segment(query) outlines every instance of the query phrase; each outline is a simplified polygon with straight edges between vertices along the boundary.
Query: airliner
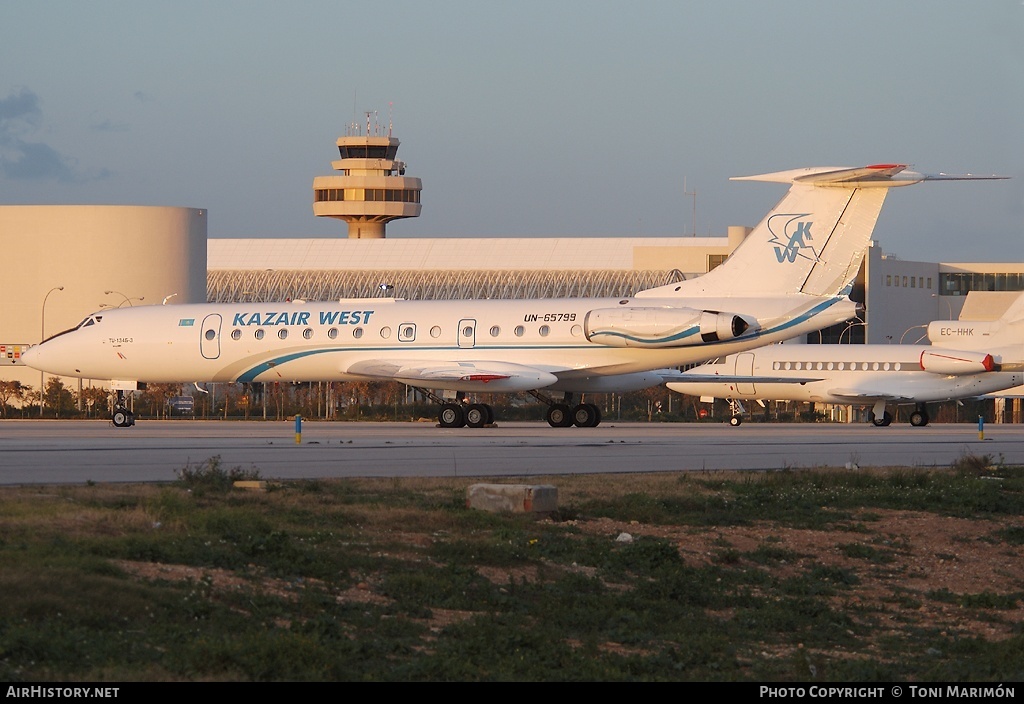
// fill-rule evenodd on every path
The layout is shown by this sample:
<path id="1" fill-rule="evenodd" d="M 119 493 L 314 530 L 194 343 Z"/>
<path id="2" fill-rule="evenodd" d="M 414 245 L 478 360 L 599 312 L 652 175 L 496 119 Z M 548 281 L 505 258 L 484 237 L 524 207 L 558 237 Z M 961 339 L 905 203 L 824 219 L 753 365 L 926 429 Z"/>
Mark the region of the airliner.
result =
<path id="1" fill-rule="evenodd" d="M 871 406 L 868 420 L 878 427 L 890 426 L 893 417 L 886 404 L 915 404 L 908 420 L 913 427 L 926 426 L 930 421 L 926 403 L 971 398 L 1006 390 L 1024 384 L 1024 293 L 995 321 L 946 320 L 929 323 L 926 333 L 931 345 L 854 344 L 850 345 L 780 344 L 736 354 L 685 371 L 666 384 L 671 390 L 696 396 L 729 399 L 731 407 L 730 425 L 742 424 L 742 400 L 785 400 Z"/>
<path id="2" fill-rule="evenodd" d="M 146 382 L 242 382 L 392 380 L 414 386 L 438 404 L 440 427 L 481 427 L 494 422 L 490 405 L 464 402 L 466 393 L 527 392 L 548 405 L 546 420 L 553 427 L 596 427 L 602 418 L 595 403 L 574 403 L 577 394 L 628 391 L 661 384 L 665 380 L 658 370 L 718 357 L 794 337 L 855 317 L 857 307 L 845 294 L 857 272 L 888 189 L 926 181 L 1000 177 L 916 173 L 899 164 L 878 164 L 861 168 L 813 167 L 734 179 L 789 183 L 789 191 L 724 263 L 703 276 L 617 298 L 497 300 L 405 300 L 389 298 L 344 299 L 339 301 L 142 306 L 92 313 L 75 328 L 56 335 L 25 352 L 22 360 L 29 366 L 56 375 L 108 380 L 118 399 L 112 419 L 118 428 L 135 424 L 123 396 Z"/>

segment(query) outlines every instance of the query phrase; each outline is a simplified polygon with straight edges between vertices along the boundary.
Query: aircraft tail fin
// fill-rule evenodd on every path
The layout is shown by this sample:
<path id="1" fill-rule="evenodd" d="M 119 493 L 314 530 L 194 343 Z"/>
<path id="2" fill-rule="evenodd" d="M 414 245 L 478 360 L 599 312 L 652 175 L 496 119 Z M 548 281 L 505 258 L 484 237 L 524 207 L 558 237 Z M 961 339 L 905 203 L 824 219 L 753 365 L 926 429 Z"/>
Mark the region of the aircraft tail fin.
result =
<path id="1" fill-rule="evenodd" d="M 851 284 L 859 269 L 889 188 L 914 184 L 926 180 L 950 180 L 1002 178 L 995 176 L 957 176 L 942 174 L 931 176 L 908 171 L 904 164 L 878 164 L 859 168 L 815 167 L 737 178 L 732 180 L 780 182 L 791 184 L 788 192 L 722 265 L 698 278 L 641 292 L 638 296 L 710 295 L 727 297 L 773 295 L 798 292 L 821 296 L 836 295 Z"/>

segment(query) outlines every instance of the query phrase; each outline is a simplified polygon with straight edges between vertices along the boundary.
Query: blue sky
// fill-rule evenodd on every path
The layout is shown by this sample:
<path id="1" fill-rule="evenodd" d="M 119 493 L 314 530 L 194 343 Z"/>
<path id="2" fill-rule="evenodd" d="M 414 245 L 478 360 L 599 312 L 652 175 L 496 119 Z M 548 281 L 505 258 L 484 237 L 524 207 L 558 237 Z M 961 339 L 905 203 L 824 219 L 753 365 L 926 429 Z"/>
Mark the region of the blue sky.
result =
<path id="1" fill-rule="evenodd" d="M 925 261 L 1024 261 L 1024 5 L 1021 1 L 861 0 L 857 2 L 720 0 L 701 2 L 489 2 L 320 2 L 32 2 L 3 0 L 0 17 L 0 202 L 182 205 L 210 209 L 210 237 L 277 237 L 344 236 L 344 224 L 312 216 L 312 178 L 331 173 L 335 139 L 367 109 L 387 123 L 390 104 L 408 174 L 423 178 L 423 215 L 389 225 L 388 236 L 672 236 L 692 233 L 694 189 L 697 233 L 721 235 L 731 223 L 753 225 L 784 192 L 781 185 L 729 182 L 729 177 L 807 166 L 907 162 L 919 171 L 1001 173 L 1014 181 L 925 184 L 892 192 L 874 234 L 887 252 Z"/>

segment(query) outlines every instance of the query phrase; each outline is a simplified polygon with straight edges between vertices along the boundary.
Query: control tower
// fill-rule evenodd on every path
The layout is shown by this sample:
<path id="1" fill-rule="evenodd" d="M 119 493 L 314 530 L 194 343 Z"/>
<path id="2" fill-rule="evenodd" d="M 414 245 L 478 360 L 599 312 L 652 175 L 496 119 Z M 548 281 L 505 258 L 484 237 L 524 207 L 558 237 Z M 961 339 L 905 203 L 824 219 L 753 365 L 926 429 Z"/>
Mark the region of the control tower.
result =
<path id="1" fill-rule="evenodd" d="M 391 135 L 390 124 L 385 135 L 379 126 L 371 123 L 373 113 L 367 112 L 365 134 L 356 123 L 351 124 L 346 135 L 337 139 L 341 159 L 332 162 L 332 166 L 339 174 L 315 177 L 313 183 L 314 196 L 313 211 L 316 216 L 338 218 L 348 222 L 348 238 L 385 238 L 385 224 L 394 219 L 419 216 L 421 210 L 420 197 L 422 186 L 420 178 L 405 177 L 405 163 L 395 160 L 400 141 Z"/>

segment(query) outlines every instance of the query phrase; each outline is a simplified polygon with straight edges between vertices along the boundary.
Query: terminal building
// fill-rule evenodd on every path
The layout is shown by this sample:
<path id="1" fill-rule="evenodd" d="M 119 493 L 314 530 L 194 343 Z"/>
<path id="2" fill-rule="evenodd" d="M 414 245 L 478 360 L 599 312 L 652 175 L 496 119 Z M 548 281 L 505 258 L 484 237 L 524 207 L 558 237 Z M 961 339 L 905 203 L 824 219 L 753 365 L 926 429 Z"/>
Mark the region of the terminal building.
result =
<path id="1" fill-rule="evenodd" d="M 522 298 L 630 296 L 639 290 L 699 276 L 722 263 L 751 230 L 746 226 L 734 226 L 718 237 L 500 238 L 386 238 L 387 223 L 420 215 L 422 184 L 398 158 L 399 139 L 367 121 L 365 129 L 353 125 L 336 143 L 340 158 L 331 163 L 334 173 L 312 179 L 313 215 L 339 219 L 347 224 L 347 238 L 208 239 L 206 210 L 198 208 L 62 205 L 0 205 L 0 232 L 7 261 L 20 263 L 6 272 L 7 291 L 0 299 L 0 378 L 37 386 L 41 375 L 19 364 L 20 350 L 81 321 L 87 315 L 108 306 L 301 299 L 316 300 L 377 296 L 416 299 Z M 865 304 L 865 318 L 807 336 L 807 343 L 915 343 L 921 338 L 924 324 L 936 319 L 956 319 L 970 290 L 1024 291 L 1024 263 L 943 263 L 905 260 L 886 253 L 878 243 L 871 244 L 851 296 Z"/>

